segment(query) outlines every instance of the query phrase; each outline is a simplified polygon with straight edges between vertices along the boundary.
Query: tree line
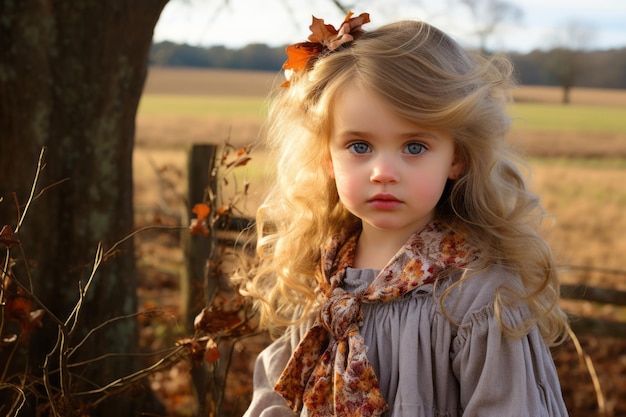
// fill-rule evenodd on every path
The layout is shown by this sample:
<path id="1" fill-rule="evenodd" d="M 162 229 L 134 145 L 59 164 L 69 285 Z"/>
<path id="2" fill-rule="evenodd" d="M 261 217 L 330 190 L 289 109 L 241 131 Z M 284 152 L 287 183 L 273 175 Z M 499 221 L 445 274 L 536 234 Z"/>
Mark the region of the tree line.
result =
<path id="1" fill-rule="evenodd" d="M 508 54 L 516 69 L 518 81 L 524 85 L 534 85 L 557 86 L 568 88 L 573 86 L 595 88 L 626 89 L 626 47 L 619 49 L 582 51 L 564 48 L 555 48 L 548 50 L 534 50 L 528 53 L 512 53 Z M 239 49 L 230 49 L 223 46 L 200 47 L 166 41 L 152 44 L 149 61 L 150 65 L 213 68 L 240 70 L 279 71 L 285 59 L 284 47 L 270 47 L 264 44 L 251 44 Z"/>

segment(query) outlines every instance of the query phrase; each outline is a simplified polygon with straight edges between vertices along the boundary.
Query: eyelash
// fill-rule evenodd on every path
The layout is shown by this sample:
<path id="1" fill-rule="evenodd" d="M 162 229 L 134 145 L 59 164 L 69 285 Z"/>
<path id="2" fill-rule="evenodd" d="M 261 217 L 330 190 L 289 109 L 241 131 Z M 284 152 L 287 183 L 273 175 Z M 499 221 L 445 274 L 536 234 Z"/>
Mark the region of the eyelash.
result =
<path id="1" fill-rule="evenodd" d="M 410 155 L 420 155 L 428 149 L 424 144 L 417 142 L 410 142 L 404 146 L 403 151 Z M 347 145 L 347 149 L 354 153 L 359 155 L 364 154 L 371 150 L 371 146 L 364 142 L 353 142 Z M 415 153 L 407 151 L 410 147 L 414 147 L 419 146 L 419 151 Z M 358 152 L 356 147 L 360 147 L 363 152 Z M 365 149 L 361 148 L 363 147 L 367 148 Z"/>
<path id="2" fill-rule="evenodd" d="M 403 148 L 408 150 L 409 147 L 417 145 L 419 148 L 419 152 L 415 153 L 409 152 L 408 153 L 412 155 L 420 155 L 425 151 L 427 150 L 427 147 L 424 145 L 420 143 L 416 142 L 412 142 L 410 143 L 409 143 Z"/>
<path id="3" fill-rule="evenodd" d="M 371 146 L 364 142 L 353 142 L 348 145 L 347 149 L 356 154 L 363 154 L 370 150 L 371 150 Z M 364 152 L 358 152 L 356 151 L 356 147 L 363 147 L 363 146 L 367 148 L 368 149 Z"/>

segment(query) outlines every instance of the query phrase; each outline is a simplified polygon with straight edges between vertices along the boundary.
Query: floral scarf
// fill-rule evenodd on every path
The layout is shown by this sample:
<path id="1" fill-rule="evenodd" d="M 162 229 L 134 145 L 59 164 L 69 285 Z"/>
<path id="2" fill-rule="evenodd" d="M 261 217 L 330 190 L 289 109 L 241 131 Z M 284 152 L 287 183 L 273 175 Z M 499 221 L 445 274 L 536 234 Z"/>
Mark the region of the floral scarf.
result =
<path id="1" fill-rule="evenodd" d="M 327 299 L 321 308 L 315 324 L 306 332 L 275 385 L 275 390 L 284 397 L 290 407 L 297 413 L 304 404 L 312 417 L 341 416 L 379 416 L 387 410 L 387 404 L 381 393 L 376 375 L 366 357 L 366 347 L 359 329 L 362 323 L 361 303 L 384 302 L 400 297 L 421 285 L 435 281 L 442 272 L 451 269 L 462 269 L 475 258 L 477 251 L 468 244 L 464 236 L 450 230 L 442 230 L 437 222 L 433 222 L 420 231 L 411 236 L 407 242 L 363 292 L 358 294 L 347 293 L 341 286 L 346 273 L 346 268 L 352 266 L 359 234 L 341 234 L 333 237 L 322 256 L 322 270 L 319 279 L 319 290 Z"/>

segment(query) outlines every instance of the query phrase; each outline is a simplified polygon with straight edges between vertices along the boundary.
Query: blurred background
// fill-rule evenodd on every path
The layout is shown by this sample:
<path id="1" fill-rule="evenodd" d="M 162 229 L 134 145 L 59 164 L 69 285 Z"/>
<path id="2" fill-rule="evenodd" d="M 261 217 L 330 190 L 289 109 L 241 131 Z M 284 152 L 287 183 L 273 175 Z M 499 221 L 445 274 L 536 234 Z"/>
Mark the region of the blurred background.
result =
<path id="1" fill-rule="evenodd" d="M 348 10 L 371 13 L 370 29 L 398 19 L 423 19 L 445 30 L 466 47 L 484 54 L 505 53 L 515 65 L 518 82 L 509 111 L 515 120 L 508 140 L 527 160 L 529 185 L 540 195 L 548 215 L 544 231 L 558 261 L 564 285 L 562 305 L 573 317 L 575 337 L 553 352 L 570 416 L 626 416 L 626 69 L 626 2 L 617 0 L 587 2 L 524 0 L 366 0 L 349 2 L 321 0 L 309 5 L 297 0 L 141 0 L 110 3 L 93 0 L 80 3 L 0 0 L 0 194 L 2 303 L 0 357 L 0 415 L 97 415 L 240 416 L 250 399 L 253 358 L 270 340 L 256 330 L 245 304 L 228 285 L 228 277 L 241 251 L 235 244 L 249 237 L 240 233 L 262 199 L 274 165 L 273 157 L 256 144 L 270 96 L 281 87 L 285 45 L 306 40 L 312 14 L 337 28 Z M 213 325 L 194 328 L 194 318 L 208 305 L 213 309 L 203 317 Z M 211 208 L 206 216 L 197 204 Z"/>
<path id="2" fill-rule="evenodd" d="M 370 12 L 371 28 L 399 19 L 421 19 L 439 27 L 468 47 L 484 46 L 492 50 L 503 50 L 511 52 L 529 52 L 535 49 L 545 50 L 565 44 L 595 49 L 622 48 L 626 43 L 626 29 L 624 25 L 626 5 L 618 0 L 603 0 L 592 2 L 521 0 L 498 1 L 452 0 L 438 1 L 394 0 L 385 2 L 370 0 L 351 2 L 318 1 L 305 6 L 296 0 L 268 0 L 261 2 L 231 0 L 227 2 L 189 0 L 185 1 L 170 1 L 164 10 L 155 28 L 154 40 L 208 46 L 222 45 L 231 48 L 241 48 L 251 44 L 265 44 L 271 47 L 289 44 L 304 39 L 308 34 L 307 29 L 313 15 L 337 26 L 345 16 L 341 9 L 348 8 L 356 13 Z M 573 24 L 580 26 L 579 39 L 573 38 L 569 32 Z"/>

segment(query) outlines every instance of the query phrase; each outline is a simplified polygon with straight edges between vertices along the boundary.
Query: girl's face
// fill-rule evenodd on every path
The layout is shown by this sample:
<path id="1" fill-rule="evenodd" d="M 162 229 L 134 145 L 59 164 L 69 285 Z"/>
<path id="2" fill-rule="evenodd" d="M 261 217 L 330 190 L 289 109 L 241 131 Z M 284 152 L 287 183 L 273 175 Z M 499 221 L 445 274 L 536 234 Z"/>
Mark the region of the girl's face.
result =
<path id="1" fill-rule="evenodd" d="M 447 180 L 457 178 L 462 173 L 463 165 L 455 156 L 455 147 L 453 138 L 448 133 L 426 129 L 399 117 L 378 97 L 355 87 L 347 87 L 337 99 L 334 115 L 332 136 L 330 141 L 331 175 L 335 180 L 339 196 L 345 207 L 363 222 L 363 234 L 374 229 L 387 231 L 407 237 L 422 228 L 433 219 L 435 208 L 442 194 Z"/>

